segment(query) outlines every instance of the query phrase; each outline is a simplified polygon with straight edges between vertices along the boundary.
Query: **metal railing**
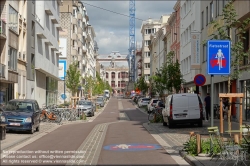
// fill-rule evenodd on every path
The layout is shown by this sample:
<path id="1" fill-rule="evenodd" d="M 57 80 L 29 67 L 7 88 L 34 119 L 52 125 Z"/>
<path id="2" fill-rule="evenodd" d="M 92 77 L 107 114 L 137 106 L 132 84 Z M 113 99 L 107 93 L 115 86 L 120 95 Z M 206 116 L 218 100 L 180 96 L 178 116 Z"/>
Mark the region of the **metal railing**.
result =
<path id="1" fill-rule="evenodd" d="M 0 20 L 0 34 L 2 34 L 6 35 L 6 23 L 2 20 Z"/>
<path id="2" fill-rule="evenodd" d="M 6 66 L 4 64 L 0 64 L 0 78 L 5 78 L 5 70 Z"/>

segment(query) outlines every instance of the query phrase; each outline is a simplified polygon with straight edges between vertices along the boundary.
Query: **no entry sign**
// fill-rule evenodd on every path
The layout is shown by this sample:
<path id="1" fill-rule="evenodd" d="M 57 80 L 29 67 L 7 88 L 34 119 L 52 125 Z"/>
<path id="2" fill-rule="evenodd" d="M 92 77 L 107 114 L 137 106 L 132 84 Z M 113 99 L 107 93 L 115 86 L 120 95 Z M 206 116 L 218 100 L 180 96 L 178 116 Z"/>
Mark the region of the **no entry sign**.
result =
<path id="1" fill-rule="evenodd" d="M 204 75 L 200 74 L 197 74 L 194 78 L 194 83 L 198 86 L 202 86 L 206 83 L 206 79 Z"/>

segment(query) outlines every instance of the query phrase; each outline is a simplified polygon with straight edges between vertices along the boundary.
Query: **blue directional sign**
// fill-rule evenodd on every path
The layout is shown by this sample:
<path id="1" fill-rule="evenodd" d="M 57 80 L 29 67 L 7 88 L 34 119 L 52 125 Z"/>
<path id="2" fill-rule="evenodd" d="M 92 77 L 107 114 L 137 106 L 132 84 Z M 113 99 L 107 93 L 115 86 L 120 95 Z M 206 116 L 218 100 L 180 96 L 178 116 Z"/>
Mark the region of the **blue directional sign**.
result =
<path id="1" fill-rule="evenodd" d="M 61 94 L 61 98 L 64 99 L 68 98 L 67 97 L 66 94 Z"/>
<path id="2" fill-rule="evenodd" d="M 228 40 L 209 40 L 207 43 L 207 73 L 211 75 L 229 75 L 230 73 L 230 67 L 231 51 L 230 53 L 231 46 L 231 42 Z"/>

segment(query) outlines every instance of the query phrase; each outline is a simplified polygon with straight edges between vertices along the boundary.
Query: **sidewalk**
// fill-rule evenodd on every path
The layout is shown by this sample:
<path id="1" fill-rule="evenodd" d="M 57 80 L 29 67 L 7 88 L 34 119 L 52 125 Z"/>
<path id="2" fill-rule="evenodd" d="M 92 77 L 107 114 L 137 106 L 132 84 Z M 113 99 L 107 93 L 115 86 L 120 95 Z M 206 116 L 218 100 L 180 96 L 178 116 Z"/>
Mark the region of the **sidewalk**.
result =
<path id="1" fill-rule="evenodd" d="M 47 122 L 41 122 L 40 127 L 40 131 L 33 134 L 31 134 L 24 132 L 14 132 L 6 133 L 6 137 L 5 139 L 0 141 L 0 145 L 1 153 L 3 150 L 7 150 L 20 144 L 36 136 L 41 135 L 47 134 L 53 131 L 63 125 L 75 124 L 80 123 L 84 123 L 91 122 L 103 111 L 105 107 L 104 107 L 96 112 L 94 117 L 87 117 L 87 119 L 85 120 L 67 121 L 63 121 L 62 124 L 53 123 Z"/>
<path id="2" fill-rule="evenodd" d="M 203 127 L 192 126 L 186 125 L 179 125 L 173 129 L 169 129 L 167 126 L 163 126 L 162 123 L 145 123 L 143 124 L 146 129 L 151 133 L 154 129 L 154 133 L 159 135 L 162 139 L 170 145 L 171 145 L 173 150 L 178 151 L 179 151 L 179 153 L 190 165 L 195 166 L 214 166 L 219 165 L 222 160 L 217 160 L 217 158 L 213 159 L 212 161 L 210 157 L 191 156 L 189 155 L 184 151 L 183 150 L 184 146 L 183 144 L 188 141 L 190 136 L 189 135 L 190 132 L 195 132 L 195 134 L 200 134 L 202 139 L 203 138 L 208 138 L 209 136 L 207 131 L 207 127 L 210 127 L 210 121 L 203 121 Z M 232 130 L 239 130 L 239 123 L 235 122 L 232 122 Z M 221 165 L 233 166 L 235 161 L 231 161 L 226 164 L 225 160 Z M 220 126 L 220 122 L 217 118 L 214 121 L 214 126 Z M 228 128 L 228 124 L 226 119 L 224 122 L 224 130 L 225 132 Z M 145 110 L 142 108 L 137 108 L 137 109 L 146 114 L 147 114 Z M 250 165 L 250 161 L 248 161 L 244 162 L 248 165 Z M 250 124 L 249 122 L 246 123 Z M 242 122 L 245 123 L 247 122 Z"/>

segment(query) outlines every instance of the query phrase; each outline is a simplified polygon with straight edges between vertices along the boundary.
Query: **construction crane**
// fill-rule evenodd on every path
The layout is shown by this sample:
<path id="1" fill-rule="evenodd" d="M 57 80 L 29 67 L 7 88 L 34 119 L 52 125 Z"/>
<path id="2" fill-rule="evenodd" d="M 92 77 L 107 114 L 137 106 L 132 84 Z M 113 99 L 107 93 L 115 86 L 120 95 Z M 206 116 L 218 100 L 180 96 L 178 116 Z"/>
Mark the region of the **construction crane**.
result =
<path id="1" fill-rule="evenodd" d="M 134 82 L 135 80 L 135 0 L 129 0 L 129 53 L 128 57 L 129 61 L 129 82 Z"/>

